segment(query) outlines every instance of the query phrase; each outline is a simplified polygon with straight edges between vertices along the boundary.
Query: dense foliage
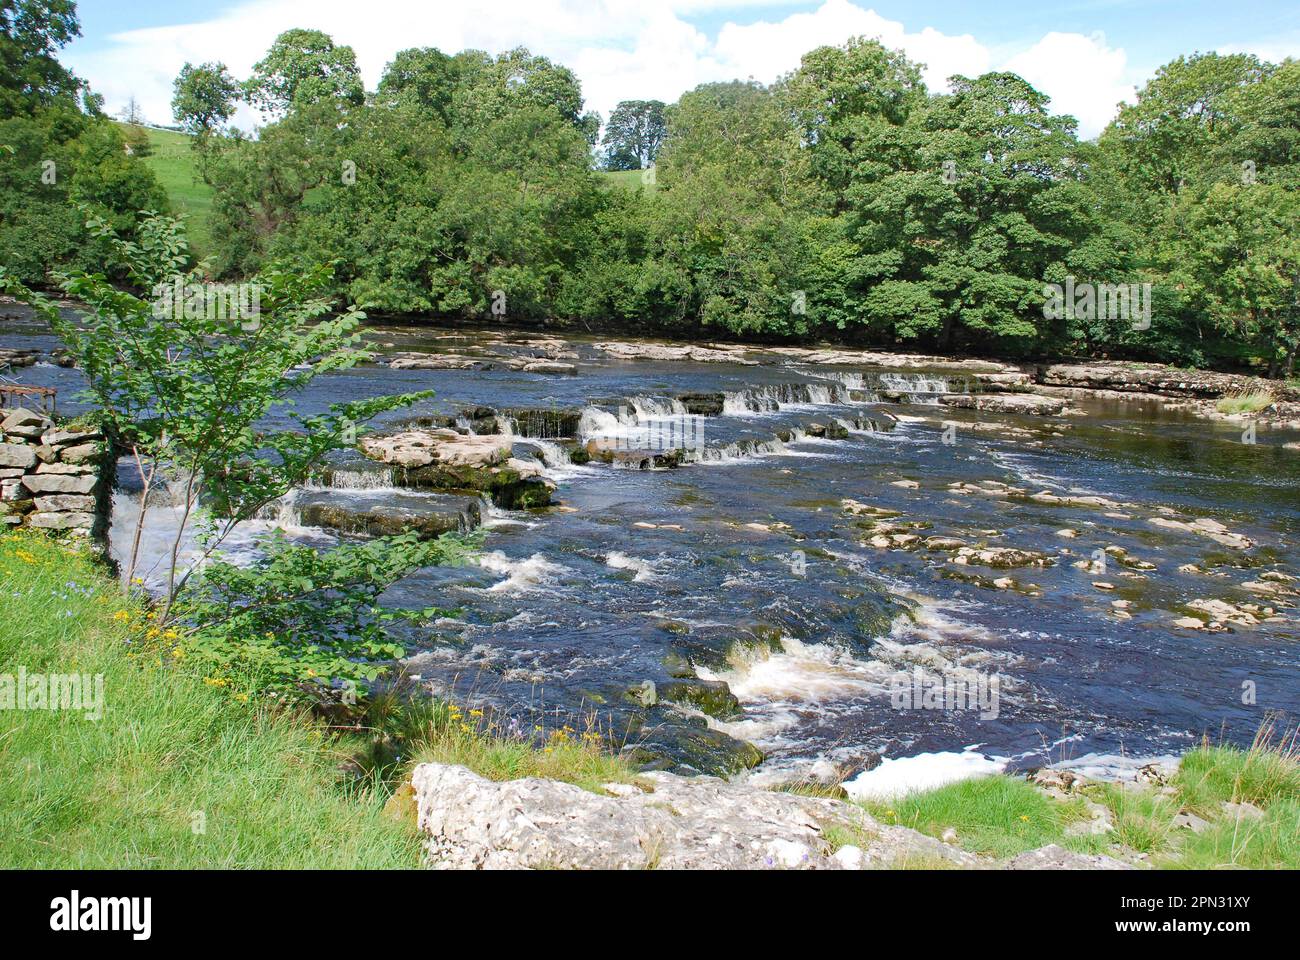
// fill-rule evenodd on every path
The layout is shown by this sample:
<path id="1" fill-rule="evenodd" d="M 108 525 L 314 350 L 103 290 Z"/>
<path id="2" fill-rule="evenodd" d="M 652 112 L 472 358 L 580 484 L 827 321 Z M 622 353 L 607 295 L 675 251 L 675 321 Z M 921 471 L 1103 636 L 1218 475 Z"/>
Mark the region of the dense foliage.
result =
<path id="1" fill-rule="evenodd" d="M 124 129 L 102 115 L 99 98 L 55 59 L 56 52 L 81 33 L 74 5 L 70 0 L 9 0 L 0 3 L 0 146 L 0 229 L 0 264 L 28 283 L 44 282 L 48 270 L 62 267 L 87 271 L 104 262 L 105 246 L 87 232 L 81 206 L 109 222 L 117 230 L 130 236 L 140 210 L 166 210 L 166 196 L 140 158 L 138 138 L 133 145 L 138 155 L 128 153 L 128 144 L 138 136 L 131 127 Z"/>
<path id="2" fill-rule="evenodd" d="M 140 295 L 114 286 L 103 273 L 59 276 L 62 291 L 85 305 L 77 318 L 66 317 L 53 300 L 30 290 L 0 266 L 0 289 L 32 304 L 66 344 L 86 379 L 88 394 L 107 433 L 134 457 L 144 484 L 141 512 L 122 578 L 130 590 L 142 531 L 151 521 L 151 490 L 166 487 L 175 515 L 160 583 L 156 627 L 185 632 L 187 649 L 211 668 L 237 673 L 258 687 L 323 693 L 322 684 L 347 684 L 358 695 L 400 652 L 383 625 L 402 612 L 381 608 L 377 599 L 391 584 L 419 568 L 455 558 L 462 549 L 450 540 L 429 544 L 408 535 L 324 550 L 271 541 L 251 569 L 223 561 L 219 550 L 235 529 L 313 478 L 333 451 L 351 448 L 371 417 L 430 396 L 418 393 L 332 404 L 324 413 L 305 415 L 295 409 L 295 400 L 317 375 L 350 368 L 371 356 L 360 343 L 360 311 L 339 309 L 323 292 L 330 274 L 326 267 L 293 270 L 271 262 L 232 301 L 215 297 L 229 288 L 206 284 L 195 270 L 177 222 L 150 216 L 141 223 L 136 242 L 122 239 L 102 220 L 91 218 L 88 228 L 107 248 L 106 263 L 116 266 Z"/>
<path id="3" fill-rule="evenodd" d="M 319 78 L 319 51 L 341 50 L 317 35 L 298 63 L 283 50 L 304 46 L 291 30 L 259 66 L 247 89 L 278 90 L 279 117 L 254 139 L 236 134 L 203 139 L 201 168 L 216 192 L 216 269 L 231 276 L 250 273 L 269 257 L 340 258 L 339 282 L 349 296 L 375 311 L 608 325 L 687 336 L 815 337 L 942 350 L 1037 356 L 1081 353 L 1201 364 L 1254 365 L 1273 375 L 1293 374 L 1300 331 L 1297 185 L 1300 156 L 1300 64 L 1267 65 L 1248 55 L 1185 57 L 1163 68 L 1095 143 L 1079 140 L 1074 118 L 1052 114 L 1048 98 L 1014 73 L 955 78 L 946 94 L 926 91 L 918 64 L 870 39 L 808 52 L 799 69 L 770 86 L 741 81 L 698 87 L 667 107 L 656 101 L 625 101 L 606 124 L 600 152 L 573 73 L 521 48 L 495 57 L 475 51 L 404 50 L 389 65 L 376 93 L 360 101 L 353 83 L 316 84 L 312 96 L 294 94 L 296 76 Z M 1046 310 L 1049 283 L 1082 287 L 1148 289 L 1149 318 L 1099 309 Z M 641 169 L 650 189 L 613 189 L 593 171 Z"/>
<path id="4" fill-rule="evenodd" d="M 243 81 L 217 62 L 185 66 L 175 84 L 175 118 L 195 136 L 196 166 L 213 192 L 211 271 L 220 278 L 251 277 L 270 261 L 337 262 L 334 291 L 374 313 L 605 325 L 689 337 L 811 338 L 1012 356 L 1082 354 L 1254 368 L 1272 376 L 1294 376 L 1300 329 L 1300 63 L 1268 64 L 1248 54 L 1183 56 L 1159 70 L 1096 141 L 1080 141 L 1074 118 L 1053 114 L 1048 98 L 1014 73 L 953 78 L 947 93 L 927 91 L 918 64 L 872 40 L 857 38 L 806 53 L 799 68 L 771 85 L 739 81 L 700 86 L 669 106 L 650 99 L 620 102 L 602 130 L 570 69 L 520 47 L 503 53 L 404 49 L 389 63 L 374 93 L 364 91 L 354 52 L 317 30 L 285 31 Z M 74 101 L 81 86 L 53 57 L 78 29 L 71 2 L 26 0 L 3 6 L 0 57 L 16 65 L 0 106 L 0 187 L 0 250 L 10 271 L 31 282 L 54 265 L 86 266 L 104 255 L 71 207 L 78 202 L 129 234 L 137 210 L 162 208 L 163 198 L 115 129 Z M 270 121 L 254 135 L 226 128 L 242 98 Z M 1089 291 L 1083 308 L 1053 309 L 1051 286 Z M 1116 310 L 1115 291 L 1146 291 L 1143 311 Z M 47 158 L 60 170 L 53 185 L 38 176 Z M 596 168 L 640 174 L 613 181 Z"/>

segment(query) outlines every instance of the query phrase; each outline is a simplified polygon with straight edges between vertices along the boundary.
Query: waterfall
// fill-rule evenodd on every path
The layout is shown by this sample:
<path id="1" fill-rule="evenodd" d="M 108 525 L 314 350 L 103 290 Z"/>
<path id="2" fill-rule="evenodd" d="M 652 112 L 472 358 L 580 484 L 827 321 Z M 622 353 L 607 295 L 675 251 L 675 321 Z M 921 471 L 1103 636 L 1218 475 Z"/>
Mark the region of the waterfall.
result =
<path id="1" fill-rule="evenodd" d="M 361 468 L 334 468 L 326 471 L 324 488 L 337 490 L 370 491 L 392 489 L 396 486 L 392 468 L 367 469 Z"/>
<path id="2" fill-rule="evenodd" d="M 933 374 L 917 373 L 883 373 L 878 375 L 879 384 L 885 389 L 906 394 L 912 402 L 937 402 L 937 395 L 951 392 L 947 378 Z"/>
<path id="3" fill-rule="evenodd" d="M 723 414 L 731 416 L 748 416 L 779 411 L 785 408 L 812 405 L 824 406 L 849 403 L 848 390 L 841 384 L 833 382 L 817 383 L 796 383 L 772 384 L 724 393 Z"/>
<path id="4" fill-rule="evenodd" d="M 638 421 L 659 417 L 683 416 L 688 414 L 683 403 L 675 398 L 636 396 L 629 401 Z"/>

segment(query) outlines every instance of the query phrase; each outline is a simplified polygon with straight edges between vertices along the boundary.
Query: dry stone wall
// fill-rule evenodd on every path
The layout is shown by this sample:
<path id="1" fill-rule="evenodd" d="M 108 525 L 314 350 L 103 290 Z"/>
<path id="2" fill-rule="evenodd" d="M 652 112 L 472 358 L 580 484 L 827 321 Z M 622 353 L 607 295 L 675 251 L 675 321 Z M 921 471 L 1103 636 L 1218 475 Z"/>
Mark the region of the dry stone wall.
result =
<path id="1" fill-rule="evenodd" d="M 57 424 L 42 412 L 21 408 L 0 409 L 0 526 L 21 526 L 56 531 L 89 538 L 102 545 L 106 536 L 112 482 L 110 444 L 98 429 Z"/>

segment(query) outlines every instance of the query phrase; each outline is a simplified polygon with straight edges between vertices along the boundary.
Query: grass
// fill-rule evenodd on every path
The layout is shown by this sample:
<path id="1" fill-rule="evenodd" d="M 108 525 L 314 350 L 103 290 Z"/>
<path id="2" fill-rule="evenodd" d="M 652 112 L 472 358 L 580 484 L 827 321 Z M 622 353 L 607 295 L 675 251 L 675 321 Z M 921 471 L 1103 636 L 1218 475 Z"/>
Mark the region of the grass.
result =
<path id="1" fill-rule="evenodd" d="M 630 190 L 643 188 L 648 192 L 656 192 L 658 183 L 652 181 L 648 183 L 643 180 L 646 171 L 638 170 L 629 171 L 602 171 L 599 175 L 604 181 L 607 188 L 616 188 Z"/>
<path id="2" fill-rule="evenodd" d="M 631 781 L 634 772 L 590 732 L 559 729 L 540 750 L 526 737 L 505 735 L 456 705 L 430 702 L 414 706 L 390 697 L 374 697 L 361 723 L 341 734 L 302 712 L 267 708 L 217 678 L 200 676 L 188 667 L 183 650 L 151 628 L 148 610 L 123 600 L 115 583 L 85 549 L 24 530 L 0 534 L 0 675 L 77 674 L 103 677 L 103 711 L 100 720 L 75 710 L 0 709 L 0 868 L 415 868 L 420 863 L 420 841 L 411 821 L 410 787 L 391 796 L 390 784 L 407 777 L 413 762 L 428 760 L 462 764 L 491 779 L 548 776 L 597 790 L 602 783 Z"/>
<path id="3" fill-rule="evenodd" d="M 1255 391 L 1224 397 L 1217 401 L 1216 408 L 1221 414 L 1230 415 L 1260 412 L 1274 403 L 1276 399 L 1269 391 Z"/>
<path id="4" fill-rule="evenodd" d="M 550 731 L 542 747 L 535 746 L 532 737 L 543 733 L 539 727 L 531 731 L 506 729 L 500 722 L 478 710 L 465 711 L 454 704 L 431 702 L 417 714 L 420 718 L 407 735 L 413 764 L 428 762 L 463 765 L 489 780 L 503 781 L 531 777 L 559 780 L 599 793 L 606 783 L 631 783 L 637 773 L 630 764 L 606 748 L 608 739 L 599 729 L 594 715 L 588 718 L 583 732 L 566 725 Z"/>
<path id="5" fill-rule="evenodd" d="M 178 132 L 146 128 L 152 150 L 144 160 L 168 195 L 175 212 L 185 220 L 192 247 L 200 257 L 210 249 L 210 215 L 213 199 L 212 189 L 199 178 L 189 135 Z"/>
<path id="6" fill-rule="evenodd" d="M 1277 801 L 1300 798 L 1300 747 L 1294 736 L 1277 743 L 1275 725 L 1269 722 L 1260 731 L 1250 749 L 1241 750 L 1204 743 L 1183 757 L 1175 782 L 1185 806 L 1203 816 L 1213 815 L 1224 802 L 1246 802 L 1265 809 Z"/>
<path id="7" fill-rule="evenodd" d="M 382 868 L 418 866 L 420 845 L 414 829 L 381 814 L 387 794 L 378 784 L 342 785 L 338 768 L 347 751 L 309 718 L 283 712 L 273 715 L 163 659 L 161 652 L 141 647 L 146 611 L 122 602 L 119 591 L 84 550 L 32 534 L 12 533 L 0 537 L 0 623 L 0 674 L 73 673 L 103 676 L 104 709 L 98 722 L 72 710 L 0 709 L 0 866 L 7 868 L 286 868 Z"/>
<path id="8" fill-rule="evenodd" d="M 964 781 L 906 796 L 890 803 L 872 802 L 863 805 L 880 822 L 908 826 L 935 838 L 954 830 L 957 845 L 971 852 L 1002 859 L 1052 842 L 1081 853 L 1103 853 L 1129 860 L 1143 854 L 1151 866 L 1166 869 L 1300 869 L 1300 744 L 1296 732 L 1280 737 L 1273 722 L 1265 722 L 1250 749 L 1204 743 L 1182 757 L 1178 770 L 1164 789 L 1133 783 L 1094 783 L 1084 786 L 1083 796 L 1062 800 L 1047 795 L 1025 780 L 1003 775 Z M 1089 818 L 1086 800 L 1106 806 L 1114 830 L 1102 835 L 1068 835 L 1069 824 Z M 836 827 L 826 835 L 833 848 L 870 839 Z M 1199 831 L 1181 826 L 1176 819 L 1185 812 L 1206 821 Z M 1251 808 L 1226 808 L 1224 804 L 1251 804 Z"/>
<path id="9" fill-rule="evenodd" d="M 1056 802 L 1024 780 L 1005 776 L 990 776 L 961 781 L 931 790 L 908 795 L 891 802 L 871 802 L 866 804 L 868 811 L 884 824 L 906 826 L 935 837 L 941 837 L 949 828 L 956 833 L 958 845 L 971 852 L 997 858 L 1008 857 L 1052 843 L 1091 853 L 1099 844 L 1094 837 L 1067 837 L 1064 830 L 1071 822 L 1088 818 L 1081 804 Z"/>

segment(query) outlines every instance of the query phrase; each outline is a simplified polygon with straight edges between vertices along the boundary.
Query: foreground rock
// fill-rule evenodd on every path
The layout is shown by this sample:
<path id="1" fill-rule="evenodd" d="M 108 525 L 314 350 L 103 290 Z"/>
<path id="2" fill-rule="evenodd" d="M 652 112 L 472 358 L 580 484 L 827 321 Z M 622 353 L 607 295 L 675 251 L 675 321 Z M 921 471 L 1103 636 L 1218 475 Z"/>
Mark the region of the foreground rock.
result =
<path id="1" fill-rule="evenodd" d="M 607 788 L 619 796 L 601 796 L 568 784 L 536 778 L 503 782 L 489 781 L 460 766 L 421 764 L 413 774 L 419 826 L 428 839 L 428 865 L 441 868 L 622 869 L 842 869 L 847 866 L 880 867 L 920 858 L 960 866 L 979 866 L 980 858 L 906 828 L 885 826 L 849 803 L 770 791 L 707 777 L 684 778 L 660 772 L 638 778 L 641 785 L 611 784 Z M 864 845 L 837 856 L 822 833 L 835 825 L 862 835 Z"/>
<path id="2" fill-rule="evenodd" d="M 427 864 L 438 869 L 873 869 L 903 867 L 1054 869 L 1127 869 L 1128 865 L 1104 856 L 1083 856 L 1052 845 L 1024 853 L 1007 863 L 990 860 L 905 827 L 882 825 L 857 804 L 767 789 L 703 776 L 686 778 L 662 772 L 643 774 L 632 784 L 610 783 L 602 795 L 539 777 L 496 783 L 459 766 L 429 763 L 416 767 L 412 781 L 418 827 L 426 838 Z M 840 846 L 845 837 L 856 842 Z"/>

